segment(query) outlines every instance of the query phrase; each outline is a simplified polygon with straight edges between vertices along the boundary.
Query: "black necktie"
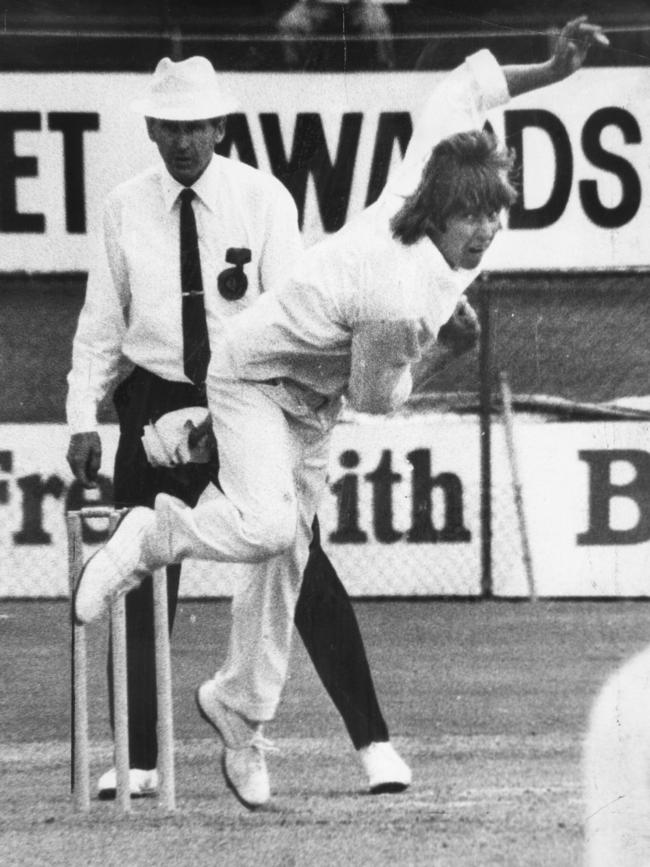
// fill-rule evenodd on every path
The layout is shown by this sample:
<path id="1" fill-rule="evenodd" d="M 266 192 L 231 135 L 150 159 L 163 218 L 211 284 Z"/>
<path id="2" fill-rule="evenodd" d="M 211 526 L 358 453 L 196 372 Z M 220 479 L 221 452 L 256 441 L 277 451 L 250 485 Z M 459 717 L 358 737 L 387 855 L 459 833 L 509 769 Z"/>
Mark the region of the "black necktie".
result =
<path id="1" fill-rule="evenodd" d="M 196 223 L 192 203 L 195 194 L 192 189 L 186 188 L 180 194 L 181 205 L 180 214 L 180 245 L 183 335 L 184 355 L 184 373 L 197 385 L 202 386 L 205 382 L 210 352 L 205 313 L 203 289 Z"/>

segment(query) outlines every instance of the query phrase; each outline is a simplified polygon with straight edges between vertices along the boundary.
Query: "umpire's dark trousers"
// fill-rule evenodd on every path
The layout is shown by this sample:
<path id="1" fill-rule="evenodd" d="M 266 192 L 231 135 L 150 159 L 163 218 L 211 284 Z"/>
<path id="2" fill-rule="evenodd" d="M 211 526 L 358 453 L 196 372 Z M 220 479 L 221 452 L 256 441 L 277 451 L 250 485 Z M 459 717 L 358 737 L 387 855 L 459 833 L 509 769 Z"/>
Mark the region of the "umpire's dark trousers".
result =
<path id="1" fill-rule="evenodd" d="M 388 738 L 388 731 L 379 707 L 359 628 L 350 600 L 331 563 L 321 548 L 318 523 L 315 519 L 313 539 L 295 614 L 295 624 L 325 688 L 339 711 L 356 749 Z M 175 468 L 153 468 L 148 464 L 141 441 L 144 426 L 170 411 L 205 404 L 204 393 L 191 384 L 167 381 L 137 367 L 116 389 L 114 400 L 121 429 L 114 468 L 114 499 L 116 507 L 153 506 L 157 493 L 170 493 L 193 507 L 210 479 L 216 482 L 217 467 L 193 464 Z M 133 768 L 150 769 L 156 767 L 157 755 L 155 668 L 152 581 L 149 577 L 126 597 L 130 763 Z M 167 567 L 170 631 L 173 624 L 178 597 L 180 564 Z M 111 718 L 113 723 L 112 679 L 109 648 L 108 672 Z"/>

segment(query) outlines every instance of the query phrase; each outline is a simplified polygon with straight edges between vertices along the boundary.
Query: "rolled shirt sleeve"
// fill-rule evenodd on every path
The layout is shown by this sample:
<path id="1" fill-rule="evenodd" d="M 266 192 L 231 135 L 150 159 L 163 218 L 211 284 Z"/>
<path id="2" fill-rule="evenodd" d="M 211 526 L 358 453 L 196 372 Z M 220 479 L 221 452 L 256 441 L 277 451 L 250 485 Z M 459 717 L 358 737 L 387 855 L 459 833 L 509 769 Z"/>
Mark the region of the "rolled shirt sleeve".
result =
<path id="1" fill-rule="evenodd" d="M 357 411 L 375 414 L 382 414 L 394 411 L 408 398 L 412 387 L 411 370 L 410 365 L 420 358 L 417 324 L 412 321 L 404 320 L 400 322 L 390 321 L 370 321 L 358 323 L 353 332 L 351 348 L 351 365 L 348 395 L 351 406 Z"/>
<path id="2" fill-rule="evenodd" d="M 260 258 L 260 285 L 263 292 L 273 292 L 279 290 L 287 280 L 293 265 L 303 251 L 302 239 L 299 227 L 297 209 L 291 193 L 277 180 L 277 192 L 267 213 L 265 242 Z"/>
<path id="3" fill-rule="evenodd" d="M 413 132 L 403 161 L 388 181 L 385 193 L 406 196 L 412 194 L 419 184 L 423 169 L 435 145 L 445 138 L 459 132 L 483 127 L 488 111 L 507 103 L 510 97 L 504 72 L 490 51 L 483 49 L 467 58 L 465 62 L 450 73 L 434 88 L 414 126 Z"/>
<path id="4" fill-rule="evenodd" d="M 80 314 L 72 348 L 72 365 L 68 378 L 66 409 L 67 422 L 71 433 L 93 431 L 97 426 L 97 408 L 118 375 L 128 307 L 128 276 L 119 243 L 119 220 L 115 206 L 109 198 L 104 214 L 102 235 L 97 241 L 87 284 L 84 304 Z"/>

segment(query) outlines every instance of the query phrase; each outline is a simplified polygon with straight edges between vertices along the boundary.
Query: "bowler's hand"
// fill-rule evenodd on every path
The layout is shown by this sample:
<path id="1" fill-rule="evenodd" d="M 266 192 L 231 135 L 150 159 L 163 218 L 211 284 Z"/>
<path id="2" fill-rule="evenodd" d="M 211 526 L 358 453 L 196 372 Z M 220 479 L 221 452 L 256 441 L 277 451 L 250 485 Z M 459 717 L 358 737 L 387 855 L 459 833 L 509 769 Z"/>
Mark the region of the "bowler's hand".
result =
<path id="1" fill-rule="evenodd" d="M 93 488 L 97 486 L 97 478 L 101 464 L 102 450 L 100 437 L 96 431 L 72 434 L 71 436 L 67 453 L 67 460 L 74 477 L 86 488 Z"/>
<path id="2" fill-rule="evenodd" d="M 465 296 L 461 296 L 451 317 L 440 329 L 437 338 L 439 343 L 452 352 L 453 355 L 460 355 L 474 348 L 478 342 L 480 334 L 480 324 L 476 313 Z"/>
<path id="3" fill-rule="evenodd" d="M 428 346 L 421 360 L 412 367 L 413 385 L 413 393 L 421 393 L 429 390 L 437 375 L 455 359 L 461 355 L 475 348 L 480 336 L 480 323 L 473 308 L 465 296 L 461 296 L 451 317 L 441 327 L 434 342 Z"/>
<path id="4" fill-rule="evenodd" d="M 559 34 L 550 59 L 550 63 L 556 80 L 562 80 L 581 68 L 591 46 L 597 43 L 605 46 L 609 46 L 609 40 L 599 25 L 589 23 L 585 14 L 567 23 L 562 29 Z"/>

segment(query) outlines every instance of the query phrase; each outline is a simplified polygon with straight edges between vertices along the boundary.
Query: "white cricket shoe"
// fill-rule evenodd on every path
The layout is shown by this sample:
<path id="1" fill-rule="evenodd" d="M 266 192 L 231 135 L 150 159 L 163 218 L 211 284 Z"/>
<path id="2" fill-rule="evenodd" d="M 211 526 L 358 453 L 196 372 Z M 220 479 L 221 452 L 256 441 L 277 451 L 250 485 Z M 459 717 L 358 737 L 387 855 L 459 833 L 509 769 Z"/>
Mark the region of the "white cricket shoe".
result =
<path id="1" fill-rule="evenodd" d="M 157 769 L 147 770 L 132 768 L 129 771 L 129 789 L 131 798 L 151 797 L 157 795 L 159 782 Z M 117 784 L 116 768 L 112 767 L 100 777 L 97 786 L 98 800 L 114 800 L 116 796 Z"/>
<path id="2" fill-rule="evenodd" d="M 134 507 L 124 515 L 107 543 L 88 559 L 82 571 L 76 588 L 74 600 L 74 614 L 76 622 L 81 625 L 87 624 L 99 618 L 113 600 L 139 585 L 148 573 L 142 561 L 142 539 L 144 532 L 153 524 L 155 512 L 147 507 Z"/>
<path id="3" fill-rule="evenodd" d="M 368 777 L 369 792 L 373 794 L 394 793 L 402 792 L 411 784 L 412 776 L 411 770 L 395 750 L 391 743 L 387 742 L 374 742 L 369 745 L 358 750 L 359 757 Z"/>
<path id="4" fill-rule="evenodd" d="M 226 783 L 233 793 L 244 806 L 252 810 L 266 803 L 270 798 L 270 785 L 265 756 L 265 752 L 275 749 L 273 745 L 262 736 L 262 723 L 250 721 L 221 702 L 215 693 L 212 681 L 206 681 L 196 690 L 196 701 L 200 714 L 216 731 L 224 743 L 224 749 L 222 757 L 222 770 Z"/>

